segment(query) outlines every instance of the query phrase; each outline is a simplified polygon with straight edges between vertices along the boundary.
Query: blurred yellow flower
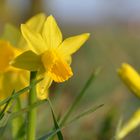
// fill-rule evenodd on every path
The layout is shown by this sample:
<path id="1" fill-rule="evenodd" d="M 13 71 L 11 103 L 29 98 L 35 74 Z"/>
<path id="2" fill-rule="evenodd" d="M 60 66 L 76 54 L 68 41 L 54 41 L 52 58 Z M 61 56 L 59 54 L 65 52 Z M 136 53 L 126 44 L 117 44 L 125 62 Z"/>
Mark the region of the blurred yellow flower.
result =
<path id="1" fill-rule="evenodd" d="M 119 140 L 122 139 L 127 135 L 133 130 L 140 125 L 140 109 L 138 109 L 133 115 L 130 119 L 131 120 L 128 120 L 125 124 L 119 131 L 117 135 L 117 139 Z"/>
<path id="2" fill-rule="evenodd" d="M 122 63 L 122 67 L 118 70 L 118 73 L 120 77 L 128 87 L 136 96 L 140 98 L 140 76 L 138 72 L 131 66 L 128 64 L 124 63 L 123 65 Z"/>
<path id="3" fill-rule="evenodd" d="M 5 27 L 4 32 L 0 38 L 0 100 L 9 96 L 14 89 L 17 90 L 19 90 L 23 88 L 29 84 L 29 71 L 24 70 L 17 68 L 14 67 L 10 65 L 14 59 L 16 57 L 25 51 L 28 50 L 27 44 L 23 37 L 22 38 L 20 31 L 19 33 L 18 29 L 13 26 L 9 24 L 8 23 Z M 36 32 L 38 32 L 41 30 L 43 22 L 44 21 L 46 16 L 45 15 L 41 13 L 42 14 L 39 14 L 34 17 L 33 17 L 26 22 L 26 25 Z M 39 23 L 37 22 L 40 21 Z"/>
<path id="4" fill-rule="evenodd" d="M 0 40 L 0 72 L 4 72 L 9 70 L 11 68 L 10 63 L 10 61 L 14 59 L 19 53 L 17 49 L 13 47 L 10 43 L 3 40 Z"/>
<path id="5" fill-rule="evenodd" d="M 22 54 L 15 59 L 13 63 L 13 66 L 20 68 L 26 69 L 32 71 L 38 71 L 39 75 L 39 77 L 44 77 L 44 81 L 43 79 L 37 86 L 37 90 L 38 96 L 41 99 L 47 98 L 48 95 L 46 93 L 48 89 L 49 86 L 51 85 L 52 81 L 59 82 L 63 82 L 70 78 L 73 74 L 72 70 L 70 66 L 71 60 L 71 55 L 77 51 L 85 42 L 89 37 L 89 33 L 86 33 L 72 37 L 68 38 L 63 41 L 62 36 L 62 34 L 53 16 L 49 16 L 48 18 L 42 18 L 45 19 L 41 21 L 41 25 L 44 25 L 39 27 L 43 30 L 34 31 L 26 24 L 22 24 L 21 26 L 21 30 L 24 37 L 28 44 L 29 50 L 31 51 L 28 51 Z M 38 19 L 38 24 L 40 24 L 40 22 Z"/>
<path id="6" fill-rule="evenodd" d="M 12 46 L 9 42 L 2 40 L 0 40 L 0 100 L 9 96 L 14 89 L 17 90 L 18 90 L 27 86 L 27 78 L 28 72 L 24 70 L 18 69 L 11 66 L 10 63 L 15 57 L 21 53 L 21 51 L 16 49 L 16 48 Z"/>

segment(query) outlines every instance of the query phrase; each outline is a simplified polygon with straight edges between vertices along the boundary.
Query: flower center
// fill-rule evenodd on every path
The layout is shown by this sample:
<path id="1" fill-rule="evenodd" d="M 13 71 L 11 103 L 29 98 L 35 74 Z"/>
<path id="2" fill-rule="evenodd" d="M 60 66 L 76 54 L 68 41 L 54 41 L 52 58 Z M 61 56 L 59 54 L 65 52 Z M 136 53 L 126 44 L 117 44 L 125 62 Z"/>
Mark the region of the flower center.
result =
<path id="1" fill-rule="evenodd" d="M 73 75 L 72 71 L 70 67 L 63 57 L 62 57 L 58 51 L 53 49 L 50 49 L 48 50 L 44 53 L 43 53 L 42 57 L 42 61 L 45 68 L 49 75 L 50 76 L 51 76 L 54 81 L 57 82 L 62 82 L 68 79 Z"/>
<path id="2" fill-rule="evenodd" d="M 6 71 L 10 66 L 10 64 L 9 64 L 11 60 L 15 57 L 15 50 L 14 49 L 8 42 L 0 40 L 0 72 Z"/>

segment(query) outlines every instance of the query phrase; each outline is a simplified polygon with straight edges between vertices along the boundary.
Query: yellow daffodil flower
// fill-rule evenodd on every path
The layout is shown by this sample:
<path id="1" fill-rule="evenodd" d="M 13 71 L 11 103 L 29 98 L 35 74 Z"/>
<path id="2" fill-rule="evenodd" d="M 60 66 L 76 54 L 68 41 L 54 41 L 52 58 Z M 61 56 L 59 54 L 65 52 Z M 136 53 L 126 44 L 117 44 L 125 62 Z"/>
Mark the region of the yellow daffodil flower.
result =
<path id="1" fill-rule="evenodd" d="M 0 54 L 0 72 L 4 72 L 10 69 L 11 68 L 9 64 L 9 63 L 13 58 L 17 56 L 19 52 L 18 51 L 18 50 L 11 45 L 9 44 L 11 43 L 1 40 L 0 41 L 0 51 L 1 49 Z"/>
<path id="2" fill-rule="evenodd" d="M 122 139 L 127 135 L 133 130 L 140 125 L 140 109 L 138 109 L 132 116 L 130 119 L 130 121 L 129 119 L 127 123 L 126 121 L 126 123 L 120 130 L 117 135 L 117 139 L 120 139 L 118 140 Z"/>
<path id="3" fill-rule="evenodd" d="M 28 71 L 16 68 L 10 65 L 11 63 L 14 59 L 16 57 L 27 50 L 28 50 L 26 43 L 24 39 L 21 35 L 16 28 L 11 25 L 8 24 L 5 28 L 3 35 L 0 38 L 1 38 L 0 41 L 0 100 L 9 96 L 14 89 L 17 90 L 19 90 L 23 88 L 29 84 L 29 73 Z M 26 25 L 36 32 L 40 32 L 41 29 L 46 17 L 42 12 L 41 14 L 39 14 L 34 17 L 33 17 L 26 22 Z M 39 23 L 37 22 L 40 21 Z"/>
<path id="4" fill-rule="evenodd" d="M 138 72 L 131 66 L 128 64 L 124 63 L 120 69 L 118 71 L 120 77 L 128 87 L 136 96 L 140 98 L 140 76 Z"/>
<path id="5" fill-rule="evenodd" d="M 9 96 L 14 89 L 17 90 L 18 90 L 27 86 L 27 74 L 28 72 L 24 70 L 18 69 L 11 66 L 10 63 L 13 59 L 21 53 L 20 50 L 18 50 L 14 47 L 8 42 L 3 40 L 0 40 L 0 97 L 1 95 L 0 100 Z"/>
<path id="6" fill-rule="evenodd" d="M 69 79 L 73 74 L 72 70 L 70 66 L 71 60 L 71 55 L 77 51 L 85 42 L 89 37 L 89 33 L 86 33 L 72 37 L 68 38 L 63 41 L 62 36 L 62 34 L 53 16 L 49 16 L 49 17 L 44 19 L 44 24 L 40 26 L 41 31 L 35 31 L 30 28 L 27 24 L 22 24 L 21 26 L 21 30 L 24 37 L 28 44 L 29 50 L 19 56 L 14 60 L 13 65 L 14 66 L 20 68 L 26 69 L 32 71 L 38 71 L 38 76 L 40 77 L 44 77 L 44 81 L 43 79 L 37 86 L 37 90 L 38 96 L 41 99 L 47 98 L 48 95 L 46 93 L 48 89 L 49 86 L 51 85 L 52 81 L 58 82 L 63 82 Z M 38 24 L 40 24 L 40 22 L 38 19 Z"/>

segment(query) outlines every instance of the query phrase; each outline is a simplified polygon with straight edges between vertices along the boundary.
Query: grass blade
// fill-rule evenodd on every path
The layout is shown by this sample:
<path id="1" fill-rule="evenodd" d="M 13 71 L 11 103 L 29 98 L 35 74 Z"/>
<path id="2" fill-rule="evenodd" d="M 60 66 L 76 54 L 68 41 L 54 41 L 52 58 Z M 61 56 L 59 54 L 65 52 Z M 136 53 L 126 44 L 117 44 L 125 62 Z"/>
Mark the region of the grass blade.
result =
<path id="1" fill-rule="evenodd" d="M 16 102 L 12 102 L 12 104 L 9 108 L 5 113 L 0 122 L 0 134 L 1 138 L 4 133 L 7 125 L 12 112 L 12 110 L 14 106 L 14 103 Z"/>
<path id="2" fill-rule="evenodd" d="M 51 110 L 53 118 L 54 125 L 56 130 L 59 129 L 60 129 L 56 119 L 54 110 L 51 102 L 50 99 L 48 99 Z M 57 132 L 57 136 L 59 140 L 63 140 L 63 136 L 61 132 L 61 130 Z"/>
<path id="3" fill-rule="evenodd" d="M 62 119 L 60 122 L 60 126 L 61 126 L 65 123 L 72 112 L 80 101 L 85 94 L 86 91 L 89 87 L 93 81 L 94 79 L 95 81 L 96 76 L 99 74 L 100 70 L 101 69 L 97 69 L 94 74 L 94 72 L 93 72 L 87 81 L 85 85 L 81 91 L 78 95 L 73 102 L 73 103 Z"/>
<path id="4" fill-rule="evenodd" d="M 16 117 L 21 116 L 19 115 L 23 115 L 23 113 L 24 113 L 31 110 L 32 109 L 41 105 L 47 102 L 47 100 L 43 100 L 39 101 L 30 106 L 27 107 L 20 110 L 20 111 L 13 113 L 12 112 L 12 107 L 13 109 L 14 101 L 12 105 L 8 110 L 8 112 L 7 110 L 3 118 L 2 117 L 2 121 L 0 121 L 0 133 L 1 137 L 3 133 L 4 132 L 7 125 L 9 121 L 10 121 Z M 20 133 L 24 133 L 24 131 L 20 130 Z M 23 129 L 22 127 L 21 129 Z"/>
<path id="5" fill-rule="evenodd" d="M 9 99 L 5 105 L 0 113 L 0 121 L 2 119 L 7 108 L 12 98 L 9 98 Z M 11 95 L 14 95 L 15 94 L 15 90 L 14 90 Z"/>
<path id="6" fill-rule="evenodd" d="M 21 115 L 23 115 L 23 113 L 25 113 L 41 105 L 45 104 L 48 100 L 45 99 L 45 100 L 38 101 L 35 103 L 29 106 L 24 108 L 19 111 L 12 114 L 10 118 L 10 120 L 15 118 L 16 117 L 17 117 Z"/>
<path id="7" fill-rule="evenodd" d="M 94 112 L 100 108 L 103 107 L 104 104 L 102 104 L 96 107 L 93 107 L 89 109 L 86 111 L 85 111 L 82 113 L 73 118 L 68 124 L 72 123 L 77 120 L 85 116 Z"/>
<path id="8" fill-rule="evenodd" d="M 71 121 L 64 126 L 59 127 L 59 129 L 52 131 L 47 134 L 44 135 L 37 139 L 40 140 L 47 140 L 51 137 L 55 135 L 63 129 L 67 127 L 71 124 L 83 117 L 88 115 L 96 111 L 104 105 L 102 104 L 96 107 L 93 107 L 89 109 L 86 111 L 85 111 L 82 113 L 73 118 Z"/>

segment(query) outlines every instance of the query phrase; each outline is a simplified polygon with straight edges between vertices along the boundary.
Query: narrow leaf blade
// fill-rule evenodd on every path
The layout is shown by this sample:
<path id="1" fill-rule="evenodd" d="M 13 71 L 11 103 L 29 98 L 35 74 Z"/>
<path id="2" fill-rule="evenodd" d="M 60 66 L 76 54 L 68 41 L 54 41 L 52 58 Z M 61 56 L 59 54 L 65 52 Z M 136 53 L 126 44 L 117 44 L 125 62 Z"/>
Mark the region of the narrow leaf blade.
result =
<path id="1" fill-rule="evenodd" d="M 60 128 L 57 122 L 55 115 L 54 110 L 51 103 L 50 99 L 48 99 L 51 110 L 51 111 L 53 118 L 54 125 L 56 130 L 59 129 L 60 129 Z M 58 130 L 57 135 L 59 140 L 63 140 L 63 136 L 60 130 L 59 132 Z"/>
<path id="2" fill-rule="evenodd" d="M 79 119 L 88 115 L 95 112 L 96 111 L 104 105 L 102 104 L 96 107 L 92 107 L 92 108 L 87 110 L 73 118 L 71 121 L 64 126 L 58 127 L 60 128 L 50 132 L 49 133 L 44 135 L 37 139 L 40 140 L 48 140 L 48 139 L 56 134 L 63 129 L 67 127 L 71 124 L 78 120 Z"/>

